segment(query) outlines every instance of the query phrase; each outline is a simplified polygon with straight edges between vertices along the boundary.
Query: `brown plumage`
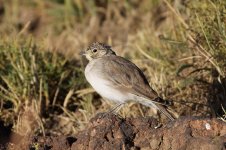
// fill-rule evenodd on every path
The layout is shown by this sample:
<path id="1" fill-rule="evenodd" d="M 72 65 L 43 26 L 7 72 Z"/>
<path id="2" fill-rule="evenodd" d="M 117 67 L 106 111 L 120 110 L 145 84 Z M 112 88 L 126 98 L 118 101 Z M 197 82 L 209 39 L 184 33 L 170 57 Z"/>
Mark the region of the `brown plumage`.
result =
<path id="1" fill-rule="evenodd" d="M 87 58 L 90 61 L 86 68 L 85 73 L 87 79 L 93 87 L 101 96 L 110 100 L 115 101 L 119 103 L 124 103 L 131 100 L 138 102 L 144 105 L 153 107 L 159 110 L 166 115 L 169 119 L 173 120 L 174 118 L 167 110 L 165 105 L 165 101 L 159 97 L 157 93 L 152 89 L 142 71 L 134 64 L 128 60 L 124 59 L 123 57 L 117 56 L 113 50 L 109 46 L 105 46 L 104 44 L 94 43 L 86 50 L 85 54 Z"/>

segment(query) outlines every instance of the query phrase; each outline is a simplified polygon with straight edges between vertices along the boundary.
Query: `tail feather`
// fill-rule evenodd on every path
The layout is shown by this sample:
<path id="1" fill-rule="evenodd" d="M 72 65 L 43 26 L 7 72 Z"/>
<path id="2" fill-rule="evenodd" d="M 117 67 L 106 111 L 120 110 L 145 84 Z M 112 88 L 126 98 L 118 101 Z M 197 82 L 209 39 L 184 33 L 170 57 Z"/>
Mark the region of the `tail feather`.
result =
<path id="1" fill-rule="evenodd" d="M 167 109 L 166 106 L 162 105 L 158 103 L 156 103 L 148 99 L 141 98 L 143 99 L 139 101 L 141 102 L 140 103 L 144 105 L 149 107 L 153 107 L 160 111 L 162 113 L 168 118 L 172 121 L 175 120 L 175 117 L 172 115 L 171 114 Z"/>
<path id="2" fill-rule="evenodd" d="M 157 109 L 161 112 L 172 121 L 176 119 L 171 115 L 167 109 L 168 108 L 164 108 L 166 107 L 158 104 L 153 104 L 156 105 Z"/>

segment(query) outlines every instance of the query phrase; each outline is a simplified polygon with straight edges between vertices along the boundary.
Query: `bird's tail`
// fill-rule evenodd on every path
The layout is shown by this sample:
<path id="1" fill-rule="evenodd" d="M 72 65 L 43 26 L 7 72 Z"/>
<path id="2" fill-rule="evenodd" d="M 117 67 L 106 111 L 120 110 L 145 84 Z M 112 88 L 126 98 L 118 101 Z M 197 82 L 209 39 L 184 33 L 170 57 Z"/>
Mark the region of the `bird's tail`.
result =
<path id="1" fill-rule="evenodd" d="M 166 106 L 159 104 L 155 104 L 154 102 L 155 107 L 162 113 L 172 121 L 175 120 L 175 117 L 167 110 Z"/>
<path id="2" fill-rule="evenodd" d="M 148 99 L 145 99 L 141 98 L 143 99 L 139 102 L 142 104 L 149 107 L 153 107 L 158 110 L 162 113 L 168 118 L 173 121 L 173 119 L 174 121 L 176 117 L 174 116 L 168 111 L 167 106 L 163 105 L 159 103 L 157 103 Z"/>

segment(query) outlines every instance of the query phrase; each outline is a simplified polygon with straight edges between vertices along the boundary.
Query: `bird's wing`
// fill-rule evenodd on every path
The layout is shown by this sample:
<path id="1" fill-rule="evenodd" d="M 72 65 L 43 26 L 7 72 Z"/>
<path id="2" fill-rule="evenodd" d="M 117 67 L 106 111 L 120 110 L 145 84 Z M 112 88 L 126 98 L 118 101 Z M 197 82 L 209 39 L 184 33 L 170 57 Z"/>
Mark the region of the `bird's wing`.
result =
<path id="1" fill-rule="evenodd" d="M 136 65 L 129 61 L 121 57 L 117 56 L 113 56 L 109 57 L 106 57 L 103 59 L 107 59 L 104 65 L 103 65 L 105 77 L 104 75 L 103 77 L 112 82 L 114 87 L 116 88 L 120 88 L 121 91 L 129 92 L 144 98 L 146 100 L 142 102 L 144 104 L 148 106 L 154 106 L 160 111 L 164 114 L 170 119 L 173 120 L 174 118 L 168 111 L 164 105 L 166 104 L 166 101 L 160 98 L 156 92 L 151 88 L 146 78 L 143 73 Z M 147 101 L 150 100 L 152 101 Z"/>
<path id="2" fill-rule="evenodd" d="M 104 70 L 106 75 L 105 78 L 113 83 L 114 83 L 115 88 L 119 88 L 123 90 L 139 96 L 147 98 L 151 100 L 157 99 L 158 95 L 150 86 L 146 78 L 143 73 L 136 65 L 129 61 L 121 57 L 117 56 L 112 56 L 111 57 L 107 57 L 103 58 L 108 60 L 105 61 L 104 67 Z"/>

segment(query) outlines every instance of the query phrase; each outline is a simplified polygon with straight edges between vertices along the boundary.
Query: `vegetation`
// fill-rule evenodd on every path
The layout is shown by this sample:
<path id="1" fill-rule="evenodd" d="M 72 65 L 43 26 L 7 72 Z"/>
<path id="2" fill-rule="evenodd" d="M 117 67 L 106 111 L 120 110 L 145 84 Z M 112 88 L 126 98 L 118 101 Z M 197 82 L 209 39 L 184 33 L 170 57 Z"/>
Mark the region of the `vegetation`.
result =
<path id="1" fill-rule="evenodd" d="M 163 0 L 104 1 L 98 0 L 91 1 L 73 0 L 60 0 L 38 1 L 22 0 L 24 1 L 0 1 L 0 118 L 4 123 L 13 125 L 13 130 L 21 134 L 65 134 L 74 133 L 83 128 L 91 117 L 98 112 L 106 111 L 112 106 L 96 94 L 85 80 L 83 73 L 87 61 L 79 56 L 79 52 L 84 49 L 92 42 L 97 41 L 109 44 L 119 55 L 123 56 L 137 64 L 144 72 L 154 89 L 164 98 L 173 100 L 174 104 L 173 109 L 181 115 L 208 116 L 220 116 L 223 121 L 225 117 L 226 81 L 226 23 L 225 0 L 214 0 L 187 1 L 183 2 Z M 153 115 L 151 110 L 137 104 L 129 104 L 119 113 L 123 116 L 144 116 Z"/>

